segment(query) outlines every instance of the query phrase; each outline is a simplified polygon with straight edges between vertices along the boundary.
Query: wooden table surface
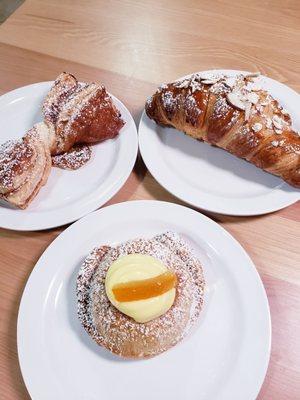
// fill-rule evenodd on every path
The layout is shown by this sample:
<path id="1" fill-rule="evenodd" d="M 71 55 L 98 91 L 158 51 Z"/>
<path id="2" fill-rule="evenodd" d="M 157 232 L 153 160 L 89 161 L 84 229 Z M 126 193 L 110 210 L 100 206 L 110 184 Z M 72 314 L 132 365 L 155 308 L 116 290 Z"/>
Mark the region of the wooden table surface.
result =
<path id="1" fill-rule="evenodd" d="M 283 82 L 300 92 L 300 1 L 264 1 L 158 0 L 154 1 L 46 0 L 27 0 L 0 28 L 0 94 L 27 84 L 52 79 L 65 70 L 77 75 L 82 80 L 102 81 L 108 89 L 125 103 L 138 123 L 145 100 L 161 82 L 168 81 L 191 72 L 214 68 L 227 68 L 257 71 Z M 300 202 L 283 210 L 266 216 L 242 218 L 211 215 L 241 243 L 252 258 L 265 285 L 271 309 L 273 334 L 271 359 L 266 378 L 258 398 L 266 400 L 295 400 L 300 398 L 300 257 L 299 248 L 300 226 Z M 18 363 L 16 340 L 16 325 L 19 302 L 28 276 L 41 254 L 65 227 L 46 231 L 24 233 L 0 229 L 0 311 L 1 315 L 0 336 L 0 359 L 1 399 L 30 399 L 23 383 Z M 148 173 L 142 161 L 138 160 L 134 170 L 125 185 L 108 204 L 135 199 L 155 199 L 181 203 L 165 191 Z"/>

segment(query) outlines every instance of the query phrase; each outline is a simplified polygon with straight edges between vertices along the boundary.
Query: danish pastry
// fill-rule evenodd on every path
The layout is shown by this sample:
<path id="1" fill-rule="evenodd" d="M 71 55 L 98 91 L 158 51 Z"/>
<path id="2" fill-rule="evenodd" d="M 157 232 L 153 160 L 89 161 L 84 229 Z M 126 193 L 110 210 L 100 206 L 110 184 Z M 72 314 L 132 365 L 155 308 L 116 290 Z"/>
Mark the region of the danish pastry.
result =
<path id="1" fill-rule="evenodd" d="M 198 318 L 203 304 L 203 294 L 205 284 L 201 265 L 191 249 L 176 233 L 168 232 L 156 236 L 151 239 L 135 239 L 113 247 L 104 245 L 94 249 L 84 262 L 77 279 L 78 316 L 81 323 L 90 336 L 99 344 L 117 355 L 128 358 L 145 358 L 157 355 L 169 349 L 186 336 Z M 154 268 L 150 267 L 150 258 L 154 258 Z M 126 267 L 124 261 L 128 256 L 130 260 Z"/>

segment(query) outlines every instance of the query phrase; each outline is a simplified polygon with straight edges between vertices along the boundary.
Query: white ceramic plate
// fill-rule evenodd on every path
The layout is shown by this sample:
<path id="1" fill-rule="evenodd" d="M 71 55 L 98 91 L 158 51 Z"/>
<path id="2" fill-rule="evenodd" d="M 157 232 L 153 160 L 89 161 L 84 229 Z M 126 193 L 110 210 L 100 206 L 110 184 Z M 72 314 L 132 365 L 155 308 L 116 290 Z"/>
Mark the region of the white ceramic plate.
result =
<path id="1" fill-rule="evenodd" d="M 263 381 L 269 360 L 271 337 L 270 316 L 266 293 L 255 267 L 247 254 L 232 236 L 210 219 L 191 209 L 171 203 L 155 201 L 132 201 L 107 207 L 90 214 L 69 227 L 49 246 L 36 265 L 27 283 L 20 306 L 18 321 L 18 348 L 20 364 L 25 382 L 33 400 L 71 399 L 76 400 L 151 400 L 155 399 L 174 400 L 212 400 L 255 399 Z M 138 237 L 150 237 L 168 230 L 176 231 L 190 243 L 202 262 L 207 285 L 204 308 L 197 328 L 189 337 L 169 351 L 151 359 L 139 361 L 127 361 L 117 357 L 95 344 L 82 327 L 77 318 L 77 304 L 75 290 L 77 273 L 84 259 L 93 247 L 102 244 L 114 244 Z"/>
<path id="2" fill-rule="evenodd" d="M 191 138 L 174 129 L 159 127 L 143 113 L 139 127 L 139 147 L 146 166 L 157 181 L 170 192 L 182 200 L 194 206 L 208 211 L 232 215 L 257 215 L 276 211 L 300 200 L 300 191 L 292 187 L 280 179 L 257 168 L 253 165 L 222 150 Z M 269 91 L 290 113 L 296 129 L 300 130 L 300 96 L 290 88 L 276 81 L 266 77 L 260 77 L 261 85 Z M 217 71 L 233 76 L 244 71 L 224 70 Z"/>
<path id="3" fill-rule="evenodd" d="M 138 144 L 136 126 L 130 113 L 127 109 L 119 100 L 112 96 L 114 103 L 121 112 L 123 118 L 126 123 L 117 138 L 93 146 L 91 160 L 84 166 L 76 171 L 70 171 L 52 168 L 47 184 L 42 188 L 36 197 L 26 210 L 16 210 L 0 200 L 0 227 L 18 230 L 35 230 L 46 229 L 63 225 L 72 222 L 106 203 L 123 185 L 131 172 L 135 162 L 138 148 Z M 23 136 L 28 129 L 38 122 L 42 120 L 41 105 L 53 82 L 42 82 L 17 89 L 0 97 L 1 142 Z"/>

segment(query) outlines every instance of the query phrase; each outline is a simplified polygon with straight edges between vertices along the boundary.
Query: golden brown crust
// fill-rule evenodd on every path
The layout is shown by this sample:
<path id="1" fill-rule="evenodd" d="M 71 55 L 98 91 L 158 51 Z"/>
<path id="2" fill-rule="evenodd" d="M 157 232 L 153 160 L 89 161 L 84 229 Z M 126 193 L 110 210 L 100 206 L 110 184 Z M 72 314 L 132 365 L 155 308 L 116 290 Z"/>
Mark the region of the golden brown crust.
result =
<path id="1" fill-rule="evenodd" d="M 37 156 L 35 149 L 32 145 L 22 138 L 18 140 L 11 140 L 6 142 L 0 146 L 0 194 L 3 195 L 19 188 L 25 181 L 29 171 L 33 166 Z"/>
<path id="2" fill-rule="evenodd" d="M 176 128 L 195 138 L 220 147 L 239 157 L 243 158 L 264 170 L 280 177 L 290 184 L 298 188 L 300 187 L 300 137 L 298 132 L 292 130 L 290 116 L 269 93 L 258 86 L 255 77 L 241 75 L 234 78 L 219 75 L 203 76 L 196 74 L 186 79 L 161 86 L 153 96 L 147 101 L 145 109 L 148 116 L 159 124 Z"/>
<path id="3" fill-rule="evenodd" d="M 43 106 L 43 111 L 45 120 L 53 129 L 55 133 L 55 140 L 51 150 L 51 155 L 56 155 L 70 150 L 76 143 L 94 143 L 103 141 L 116 136 L 124 124 L 120 113 L 114 105 L 111 98 L 108 94 L 103 86 L 94 83 L 88 84 L 79 83 L 75 77 L 66 73 L 62 73 L 56 80 L 45 100 Z"/>
<path id="4" fill-rule="evenodd" d="M 90 336 L 100 345 L 120 356 L 128 358 L 145 358 L 154 356 L 172 347 L 186 335 L 198 318 L 203 302 L 204 279 L 200 262 L 193 254 L 188 245 L 175 233 L 169 232 L 147 239 L 138 239 L 127 242 L 115 247 L 103 246 L 97 248 L 88 256 L 79 272 L 77 281 L 78 315 L 81 323 Z M 177 276 L 178 282 L 175 301 L 172 307 L 162 316 L 146 323 L 139 323 L 117 310 L 109 301 L 106 295 L 104 282 L 108 268 L 118 257 L 133 253 L 138 253 L 151 255 L 157 258 L 165 264 L 167 268 L 175 272 Z"/>
<path id="5" fill-rule="evenodd" d="M 45 99 L 43 105 L 44 122 L 37 124 L 19 140 L 9 141 L 0 146 L 0 197 L 15 206 L 25 209 L 48 179 L 51 166 L 51 155 L 63 155 L 58 159 L 53 160 L 62 167 L 73 169 L 80 168 L 91 156 L 91 150 L 87 146 L 85 151 L 80 151 L 77 146 L 72 154 L 66 154 L 75 144 L 100 142 L 117 135 L 124 124 L 120 113 L 116 108 L 104 87 L 96 84 L 79 83 L 73 75 L 66 73 L 62 73 L 58 77 Z"/>
<path id="6" fill-rule="evenodd" d="M 36 156 L 33 163 L 27 166 L 28 168 L 23 167 L 16 170 L 12 176 L 12 185 L 9 185 L 11 189 L 2 194 L 2 198 L 18 208 L 25 209 L 39 191 L 42 186 L 47 182 L 51 167 L 51 159 L 48 140 L 47 131 L 45 124 L 41 123 L 35 125 L 32 129 L 28 131 L 24 137 L 20 141 L 27 145 L 26 149 L 32 149 Z M 22 176 L 22 182 L 17 188 L 15 183 L 20 181 L 20 176 Z M 17 141 L 15 152 L 19 149 L 18 145 L 19 141 Z M 27 158 L 22 158 L 23 162 Z"/>
<path id="7" fill-rule="evenodd" d="M 78 82 L 76 78 L 72 75 L 63 71 L 56 79 L 51 89 L 47 95 L 43 103 L 43 110 L 44 118 L 45 122 L 55 124 L 57 120 L 63 106 L 67 98 L 68 98 L 75 92 L 78 87 Z"/>

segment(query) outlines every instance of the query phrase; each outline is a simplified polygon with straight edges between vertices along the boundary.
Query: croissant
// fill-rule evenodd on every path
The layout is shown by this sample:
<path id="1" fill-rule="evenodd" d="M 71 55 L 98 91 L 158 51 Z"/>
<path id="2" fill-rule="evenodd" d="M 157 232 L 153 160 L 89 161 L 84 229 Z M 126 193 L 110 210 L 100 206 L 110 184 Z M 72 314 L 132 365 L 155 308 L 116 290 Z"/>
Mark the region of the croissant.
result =
<path id="1" fill-rule="evenodd" d="M 93 83 L 79 83 L 73 75 L 66 73 L 62 73 L 58 77 L 43 102 L 44 121 L 37 124 L 24 135 L 21 139 L 8 141 L 0 146 L 0 199 L 4 199 L 11 204 L 22 209 L 26 208 L 47 181 L 52 163 L 51 156 L 64 155 L 72 149 L 77 150 L 76 144 L 99 142 L 116 136 L 124 124 L 120 113 L 114 105 L 111 98 L 103 86 Z M 72 151 L 61 161 L 60 165 L 69 164 L 68 159 L 72 155 Z M 82 157 L 89 159 L 90 154 L 89 149 L 84 151 Z M 73 168 L 80 166 L 79 159 L 72 163 Z"/>
<path id="2" fill-rule="evenodd" d="M 36 195 L 40 189 L 47 181 L 51 167 L 51 159 L 49 147 L 49 143 L 48 130 L 44 123 L 37 124 L 26 133 L 23 138 L 9 141 L 0 146 L 0 197 L 13 205 L 22 209 L 26 208 Z"/>
<path id="3" fill-rule="evenodd" d="M 103 141 L 116 136 L 124 124 L 120 113 L 114 105 L 111 98 L 104 87 L 95 83 L 81 83 L 72 75 L 64 72 L 58 76 L 44 101 L 43 106 L 44 121 L 48 125 L 51 138 L 51 155 L 57 155 L 69 151 L 75 144 L 82 143 L 94 143 Z"/>
<path id="4" fill-rule="evenodd" d="M 280 177 L 294 187 L 300 188 L 300 133 L 293 130 L 291 124 L 291 117 L 267 91 L 261 88 L 257 78 L 259 74 L 239 75 L 235 77 L 231 77 L 215 73 L 199 73 L 187 78 L 167 84 L 161 85 L 153 96 L 147 100 L 145 108 L 147 115 L 157 123 L 163 126 L 173 127 L 194 138 L 222 148 L 268 172 Z"/>

